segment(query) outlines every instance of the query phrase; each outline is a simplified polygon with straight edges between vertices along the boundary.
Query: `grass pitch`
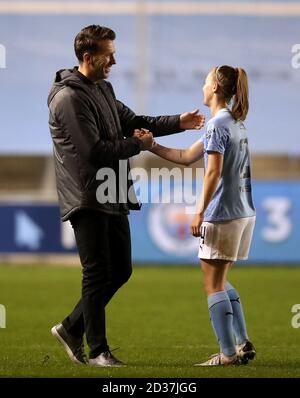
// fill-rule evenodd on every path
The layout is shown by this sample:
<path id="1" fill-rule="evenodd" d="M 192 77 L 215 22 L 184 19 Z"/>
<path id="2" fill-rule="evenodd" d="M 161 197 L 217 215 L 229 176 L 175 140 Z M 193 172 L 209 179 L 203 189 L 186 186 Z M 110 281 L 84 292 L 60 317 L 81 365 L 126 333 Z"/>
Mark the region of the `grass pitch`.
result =
<path id="1" fill-rule="evenodd" d="M 7 377 L 220 377 L 300 377 L 300 330 L 291 327 L 292 316 L 291 307 L 300 301 L 300 269 L 271 267 L 267 268 L 238 267 L 231 271 L 230 282 L 239 290 L 245 310 L 249 334 L 257 349 L 257 359 L 247 366 L 220 368 L 193 368 L 193 363 L 205 360 L 218 349 L 209 322 L 205 295 L 202 290 L 202 275 L 197 267 L 136 267 L 131 280 L 117 294 L 107 308 L 107 334 L 111 349 L 121 347 L 115 354 L 129 365 L 125 368 L 94 368 L 73 364 L 68 358 L 64 350 L 50 334 L 50 328 L 70 312 L 80 294 L 81 270 L 77 268 L 46 266 L 0 266 L 0 303 L 5 305 L 7 313 L 7 329 L 0 329 L 0 377 Z"/>

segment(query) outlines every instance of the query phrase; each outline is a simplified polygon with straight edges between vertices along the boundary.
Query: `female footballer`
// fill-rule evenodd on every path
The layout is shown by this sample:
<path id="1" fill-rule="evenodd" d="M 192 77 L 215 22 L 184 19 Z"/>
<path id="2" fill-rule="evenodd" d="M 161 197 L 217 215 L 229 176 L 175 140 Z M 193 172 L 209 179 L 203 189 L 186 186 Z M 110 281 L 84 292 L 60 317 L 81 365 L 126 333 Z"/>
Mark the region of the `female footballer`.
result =
<path id="1" fill-rule="evenodd" d="M 190 148 L 181 150 L 169 148 L 156 144 L 151 151 L 162 158 L 181 164 L 189 165 L 204 156 L 205 170 L 203 189 L 201 196 L 201 204 L 194 217 L 190 227 L 192 236 L 200 237 L 199 252 L 198 256 L 201 261 L 201 267 L 204 274 L 204 284 L 208 299 L 208 305 L 211 322 L 220 347 L 220 353 L 214 355 L 205 362 L 194 366 L 217 366 L 247 363 L 249 359 L 254 359 L 256 352 L 248 337 L 243 310 L 237 291 L 227 280 L 228 270 L 235 261 L 247 259 L 252 237 L 255 221 L 255 209 L 253 204 L 251 191 L 250 158 L 248 146 L 247 132 L 243 122 L 248 114 L 248 87 L 247 74 L 243 69 L 224 65 L 212 69 L 209 73 L 203 86 L 204 104 L 210 108 L 212 118 L 208 121 L 206 131 L 200 140 L 193 144 Z"/>

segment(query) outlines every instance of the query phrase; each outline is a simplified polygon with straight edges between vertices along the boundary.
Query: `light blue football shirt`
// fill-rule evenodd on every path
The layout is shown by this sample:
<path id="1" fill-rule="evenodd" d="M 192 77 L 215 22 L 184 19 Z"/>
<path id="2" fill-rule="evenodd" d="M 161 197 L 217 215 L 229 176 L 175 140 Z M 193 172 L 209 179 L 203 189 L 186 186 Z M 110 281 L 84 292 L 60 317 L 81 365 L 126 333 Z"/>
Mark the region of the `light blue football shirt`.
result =
<path id="1" fill-rule="evenodd" d="M 217 152 L 224 155 L 222 174 L 215 193 L 204 214 L 204 221 L 215 222 L 226 221 L 255 215 L 255 209 L 253 204 L 251 188 L 251 181 L 250 158 L 246 128 L 241 121 L 236 122 L 228 109 L 224 108 L 217 112 L 215 116 L 207 122 L 206 131 L 200 140 L 204 145 L 204 156 L 205 168 L 207 165 L 209 152 Z"/>

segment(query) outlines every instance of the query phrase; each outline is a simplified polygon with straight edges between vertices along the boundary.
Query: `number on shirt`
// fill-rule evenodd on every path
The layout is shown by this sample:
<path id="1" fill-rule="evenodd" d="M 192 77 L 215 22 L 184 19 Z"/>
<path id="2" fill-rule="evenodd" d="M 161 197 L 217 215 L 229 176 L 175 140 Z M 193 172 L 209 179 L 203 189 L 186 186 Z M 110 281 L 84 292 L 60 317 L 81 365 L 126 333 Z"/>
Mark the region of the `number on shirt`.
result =
<path id="1" fill-rule="evenodd" d="M 240 151 L 243 151 L 243 158 L 240 169 L 240 178 L 243 179 L 250 178 L 250 173 L 249 156 L 248 143 L 248 139 L 246 138 L 240 140 Z"/>

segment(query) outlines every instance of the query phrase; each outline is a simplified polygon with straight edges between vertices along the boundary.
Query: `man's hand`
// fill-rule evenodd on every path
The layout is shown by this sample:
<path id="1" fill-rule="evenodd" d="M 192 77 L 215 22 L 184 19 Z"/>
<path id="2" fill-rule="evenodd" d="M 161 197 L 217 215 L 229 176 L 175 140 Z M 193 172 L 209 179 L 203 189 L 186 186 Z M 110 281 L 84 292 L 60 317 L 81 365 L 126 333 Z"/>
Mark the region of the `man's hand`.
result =
<path id="1" fill-rule="evenodd" d="M 202 128 L 204 126 L 205 122 L 205 118 L 203 115 L 199 114 L 199 109 L 197 109 L 191 112 L 187 112 L 180 115 L 180 128 L 186 130 L 194 129 L 198 130 Z"/>
<path id="2" fill-rule="evenodd" d="M 142 151 L 149 150 L 152 148 L 155 142 L 154 141 L 152 133 L 147 130 L 140 129 L 142 130 L 135 129 L 134 132 L 133 136 L 138 138 L 141 142 L 141 149 Z"/>
<path id="3" fill-rule="evenodd" d="M 200 228 L 203 221 L 203 214 L 201 213 L 195 215 L 190 226 L 190 230 L 191 234 L 195 237 L 200 237 Z"/>

